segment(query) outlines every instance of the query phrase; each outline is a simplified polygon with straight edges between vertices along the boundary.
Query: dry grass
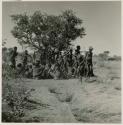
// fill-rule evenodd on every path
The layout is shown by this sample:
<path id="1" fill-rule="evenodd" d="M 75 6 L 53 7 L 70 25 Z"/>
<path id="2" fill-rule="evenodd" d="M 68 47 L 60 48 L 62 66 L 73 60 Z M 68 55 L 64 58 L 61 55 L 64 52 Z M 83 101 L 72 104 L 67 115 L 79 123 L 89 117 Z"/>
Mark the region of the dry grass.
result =
<path id="1" fill-rule="evenodd" d="M 59 80 L 25 80 L 25 85 L 29 90 L 33 88 L 35 90 L 31 92 L 31 94 L 29 100 L 36 102 L 38 102 L 34 104 L 30 103 L 28 103 L 28 108 L 26 109 L 26 113 L 24 117 L 23 118 L 23 122 L 56 122 L 76 122 L 97 123 L 120 123 L 121 121 L 121 85 L 120 72 L 121 68 L 120 66 L 120 62 L 116 61 L 111 62 L 111 61 L 100 65 L 99 66 L 97 62 L 94 66 L 94 71 L 97 76 L 96 78 L 92 78 L 88 80 L 83 79 L 82 84 L 79 79 Z"/>

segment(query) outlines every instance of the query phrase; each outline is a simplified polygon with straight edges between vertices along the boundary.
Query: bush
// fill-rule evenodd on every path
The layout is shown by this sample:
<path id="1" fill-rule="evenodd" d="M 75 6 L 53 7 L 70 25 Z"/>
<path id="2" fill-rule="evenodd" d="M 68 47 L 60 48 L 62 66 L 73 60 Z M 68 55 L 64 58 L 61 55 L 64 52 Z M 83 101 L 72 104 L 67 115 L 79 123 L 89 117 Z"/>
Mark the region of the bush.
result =
<path id="1" fill-rule="evenodd" d="M 2 121 L 5 122 L 20 122 L 22 117 L 24 116 L 25 112 L 25 106 L 27 102 L 28 101 L 26 101 L 30 94 L 26 92 L 28 91 L 27 90 L 25 86 L 24 87 L 24 82 L 22 78 L 20 77 L 22 76 L 17 76 L 16 70 L 12 69 L 9 65 L 4 63 L 2 66 Z M 6 110 L 6 108 L 7 106 L 8 110 Z"/>

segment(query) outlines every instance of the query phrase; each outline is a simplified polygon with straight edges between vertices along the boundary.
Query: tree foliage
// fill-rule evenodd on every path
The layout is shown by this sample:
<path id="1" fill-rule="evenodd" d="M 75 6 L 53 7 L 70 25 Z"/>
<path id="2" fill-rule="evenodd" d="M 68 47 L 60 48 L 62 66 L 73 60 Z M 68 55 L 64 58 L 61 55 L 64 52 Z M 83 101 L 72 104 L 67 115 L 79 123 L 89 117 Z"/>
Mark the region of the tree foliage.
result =
<path id="1" fill-rule="evenodd" d="M 21 45 L 25 45 L 31 48 L 33 48 L 39 50 L 43 47 L 52 46 L 50 47 L 56 48 L 60 50 L 64 50 L 65 49 L 70 45 L 72 40 L 74 40 L 78 37 L 83 37 L 85 34 L 85 29 L 81 26 L 82 22 L 82 20 L 76 16 L 74 12 L 71 10 L 67 10 L 63 12 L 61 12 L 63 13 L 57 16 L 53 15 L 49 15 L 45 13 L 43 13 L 43 14 L 39 11 L 34 12 L 34 14 L 29 16 L 25 13 L 23 14 L 13 15 L 11 16 L 13 21 L 15 25 L 11 32 L 12 32 L 13 36 L 17 39 L 20 44 Z"/>

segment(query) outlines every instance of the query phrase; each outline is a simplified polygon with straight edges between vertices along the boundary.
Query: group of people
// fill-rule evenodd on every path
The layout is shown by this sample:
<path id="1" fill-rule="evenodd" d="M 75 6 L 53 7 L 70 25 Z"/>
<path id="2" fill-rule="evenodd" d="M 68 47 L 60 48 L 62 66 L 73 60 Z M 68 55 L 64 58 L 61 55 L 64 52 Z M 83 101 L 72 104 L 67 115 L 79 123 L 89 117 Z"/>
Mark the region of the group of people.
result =
<path id="1" fill-rule="evenodd" d="M 32 55 L 29 54 L 27 50 L 26 49 L 22 57 L 22 62 L 17 64 L 16 63 L 16 57 L 18 56 L 17 47 L 14 47 L 12 52 L 11 53 L 10 62 L 11 60 L 11 67 L 15 69 L 16 70 L 18 74 L 22 74 L 24 78 L 25 76 L 26 78 L 43 79 L 66 79 L 73 78 L 86 77 L 90 77 L 94 76 L 93 69 L 92 56 L 93 58 L 93 48 L 91 47 L 90 46 L 88 51 L 86 51 L 85 55 L 82 55 L 80 49 L 81 49 L 80 46 L 76 46 L 76 48 L 74 52 L 73 53 L 73 49 L 69 49 L 64 51 L 60 51 L 55 49 L 52 49 L 51 47 L 44 49 L 38 51 L 37 53 L 41 55 L 39 57 L 37 60 L 36 54 L 37 56 L 36 52 Z M 28 58 L 32 58 L 32 61 L 28 61 Z"/>

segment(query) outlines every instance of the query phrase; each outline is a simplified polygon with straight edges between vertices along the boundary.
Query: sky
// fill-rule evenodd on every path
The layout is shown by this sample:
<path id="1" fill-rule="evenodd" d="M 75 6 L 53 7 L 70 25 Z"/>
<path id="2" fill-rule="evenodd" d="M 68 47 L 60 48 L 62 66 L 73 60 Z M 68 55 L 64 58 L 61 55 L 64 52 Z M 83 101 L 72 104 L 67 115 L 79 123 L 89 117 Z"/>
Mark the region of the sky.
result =
<path id="1" fill-rule="evenodd" d="M 46 12 L 47 14 L 51 14 L 58 15 L 63 11 L 69 9 L 70 9 L 74 10 L 77 16 L 83 20 L 83 24 L 82 25 L 85 29 L 85 31 L 87 35 L 82 38 L 77 38 L 73 43 L 76 47 L 76 45 L 80 45 L 82 50 L 87 50 L 90 45 L 94 48 L 94 53 L 97 54 L 101 53 L 106 50 L 110 51 L 111 55 L 121 55 L 121 2 L 119 1 L 69 1 L 70 2 L 65 1 L 59 2 L 61 1 L 50 2 L 46 1 L 44 2 L 42 1 L 38 2 L 34 1 L 36 2 L 3 2 L 2 5 L 2 40 L 7 39 L 7 43 L 6 46 L 9 47 L 17 46 L 18 47 L 18 51 L 22 51 L 22 47 L 18 44 L 16 39 L 12 36 L 11 31 L 14 25 L 12 21 L 10 16 L 14 14 L 21 14 L 25 12 L 28 14 L 32 14 L 36 11 L 39 10 L 42 12 Z"/>

